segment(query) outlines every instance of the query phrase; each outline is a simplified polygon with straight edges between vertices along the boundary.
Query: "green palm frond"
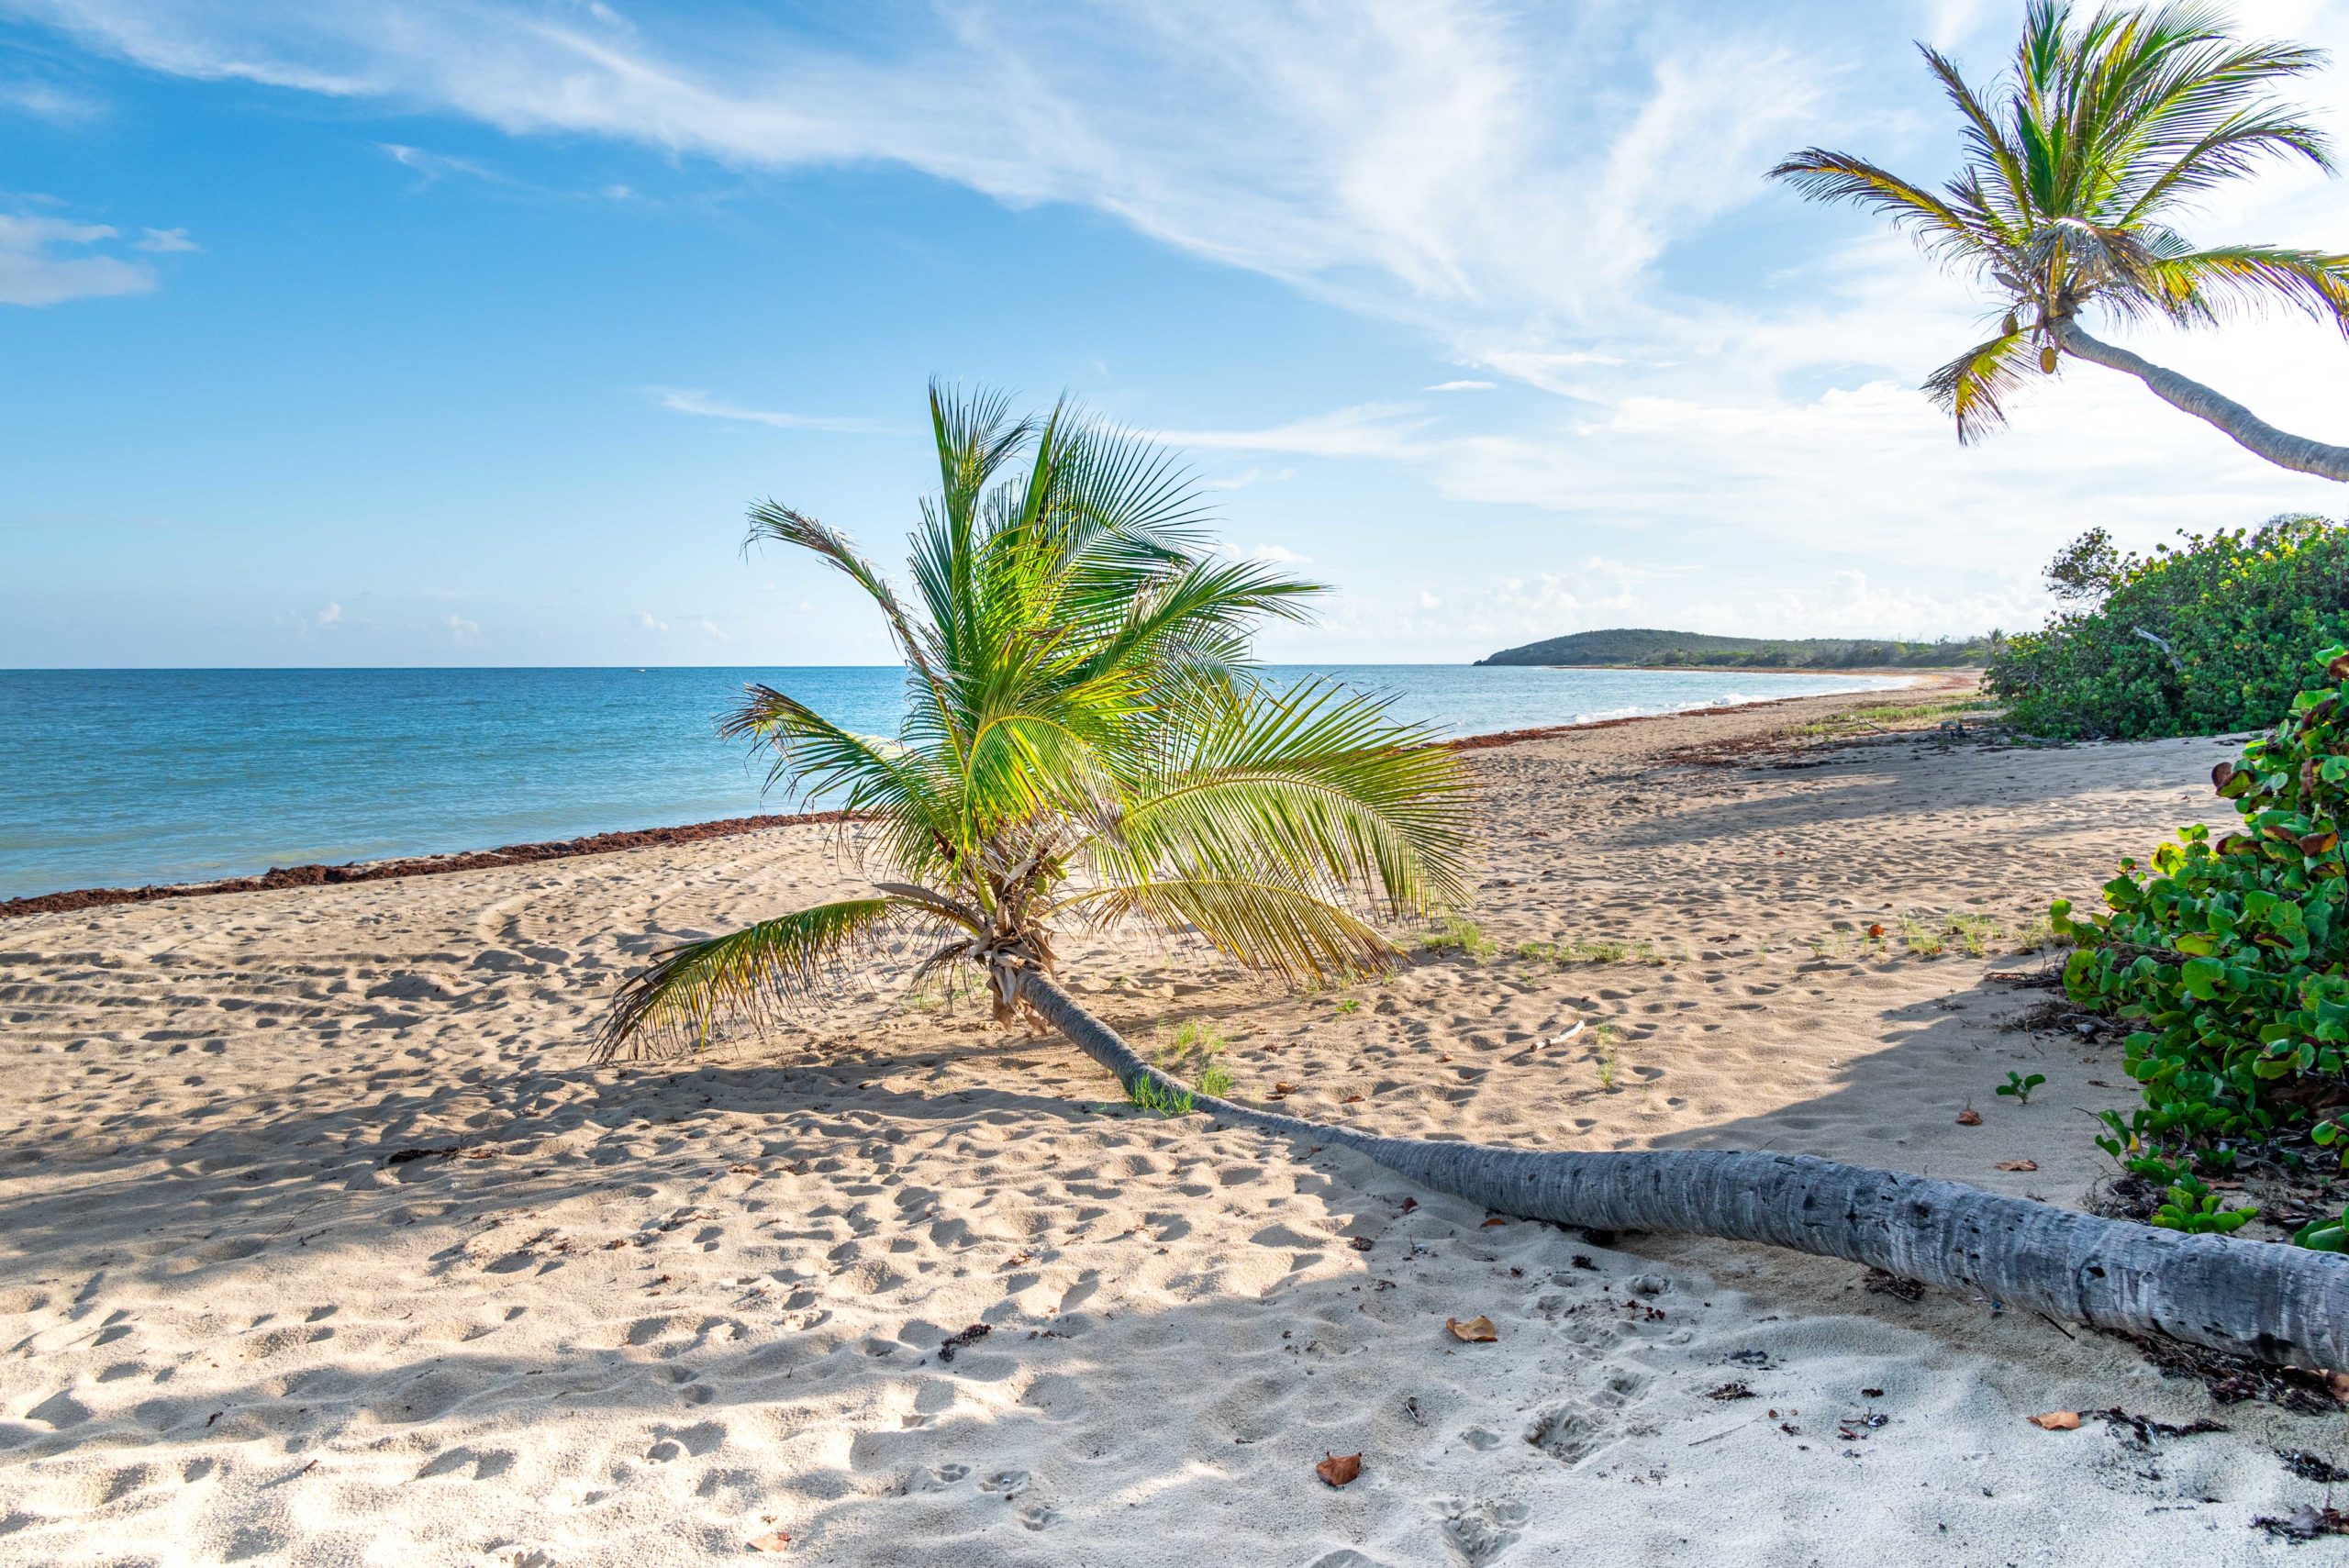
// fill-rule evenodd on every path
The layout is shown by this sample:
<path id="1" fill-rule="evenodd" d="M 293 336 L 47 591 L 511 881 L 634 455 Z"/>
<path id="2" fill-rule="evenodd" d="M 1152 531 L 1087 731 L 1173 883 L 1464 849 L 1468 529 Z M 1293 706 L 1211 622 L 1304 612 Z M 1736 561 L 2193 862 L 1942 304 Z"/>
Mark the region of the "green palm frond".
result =
<path id="1" fill-rule="evenodd" d="M 2006 399 L 2027 382 L 2033 368 L 2031 333 L 2020 331 L 1992 338 L 1932 373 L 1922 387 L 1934 404 L 1954 417 L 1960 443 L 1970 444 L 2006 426 Z"/>
<path id="2" fill-rule="evenodd" d="M 874 949 L 885 923 L 907 906 L 886 896 L 819 905 L 756 924 L 743 930 L 668 950 L 623 987 L 606 1020 L 597 1049 L 598 1057 L 657 1055 L 696 1048 L 707 1042 L 714 1027 L 733 1019 L 763 1024 L 775 1010 L 809 998 L 829 984 L 849 959 Z"/>
<path id="3" fill-rule="evenodd" d="M 1313 679 L 1279 693 L 1204 694 L 1170 726 L 1162 767 L 1137 784 L 1119 818 L 1085 846 L 1089 862 L 1102 883 L 1140 882 L 1159 874 L 1209 874 L 1252 880 L 1275 879 L 1333 903 L 1355 904 L 1394 920 L 1464 904 L 1475 842 L 1461 804 L 1471 784 L 1463 762 L 1424 728 L 1395 723 L 1377 696 Z"/>
<path id="4" fill-rule="evenodd" d="M 1769 170 L 1769 177 L 1786 181 L 1809 200 L 1853 203 L 1880 214 L 1913 237 L 1931 254 L 1962 256 L 1979 249 L 1982 236 L 1940 196 L 1857 156 L 1816 147 L 1804 150 Z"/>
<path id="5" fill-rule="evenodd" d="M 1241 967 L 1296 984 L 1319 984 L 1378 973 L 1391 966 L 1398 955 L 1397 948 L 1365 918 L 1308 892 L 1271 881 L 1202 875 L 1136 881 L 1079 894 L 1062 902 L 1053 912 L 1107 924 L 1138 921 L 1168 936 L 1195 935 Z"/>
<path id="6" fill-rule="evenodd" d="M 2146 269 L 2146 293 L 2172 318 L 2188 321 L 2215 321 L 2235 313 L 2253 313 L 2280 305 L 2331 322 L 2349 337 L 2349 255 L 2256 245 L 2242 245 L 2188 251 L 2154 259 Z"/>

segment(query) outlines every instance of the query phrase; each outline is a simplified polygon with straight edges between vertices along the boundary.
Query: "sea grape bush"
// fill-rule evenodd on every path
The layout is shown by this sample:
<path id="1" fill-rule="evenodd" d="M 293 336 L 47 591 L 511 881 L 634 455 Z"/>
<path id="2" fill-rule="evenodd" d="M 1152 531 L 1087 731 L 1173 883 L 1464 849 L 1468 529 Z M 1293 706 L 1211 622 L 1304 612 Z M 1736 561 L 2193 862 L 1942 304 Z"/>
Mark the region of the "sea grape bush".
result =
<path id="1" fill-rule="evenodd" d="M 2006 703 L 2006 722 L 2025 733 L 2058 739 L 2151 737 L 2216 733 L 2265 727 L 2284 711 L 2300 683 L 2308 652 L 2349 639 L 2349 527 L 2309 517 L 2285 517 L 2256 528 L 2189 536 L 2148 556 L 2121 555 L 2093 533 L 2067 547 L 2048 570 L 2052 587 L 2076 606 L 2036 632 L 2010 636 L 1997 644 L 1985 675 L 1985 689 Z"/>
<path id="2" fill-rule="evenodd" d="M 2242 817 L 2231 832 L 2189 825 L 2154 852 L 2149 868 L 2130 860 L 2103 889 L 2104 913 L 2077 915 L 2062 900 L 2050 910 L 2057 933 L 2077 944 L 2064 973 L 2073 1001 L 2136 1023 L 2124 1046 L 2128 1071 L 2142 1086 L 2143 1105 L 2128 1118 L 2108 1112 L 2111 1136 L 2098 1142 L 2142 1174 L 2170 1184 L 2189 1163 L 2224 1171 L 2238 1149 L 2297 1143 L 2301 1134 L 2349 1154 L 2349 874 L 2345 874 L 2342 826 L 2349 819 L 2349 649 L 2334 645 L 2322 653 L 2326 684 L 2298 695 L 2280 724 L 2213 772 L 2213 786 Z M 2199 1194 L 2172 1218 L 2184 1229 L 2213 1227 L 2183 1216 Z"/>

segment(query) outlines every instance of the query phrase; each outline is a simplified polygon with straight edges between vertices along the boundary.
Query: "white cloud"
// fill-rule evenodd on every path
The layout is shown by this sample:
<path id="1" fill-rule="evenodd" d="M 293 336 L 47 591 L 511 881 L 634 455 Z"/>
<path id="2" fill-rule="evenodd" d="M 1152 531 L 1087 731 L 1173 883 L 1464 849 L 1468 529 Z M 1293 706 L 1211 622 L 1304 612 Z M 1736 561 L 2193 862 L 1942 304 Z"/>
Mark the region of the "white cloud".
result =
<path id="1" fill-rule="evenodd" d="M 29 77 L 0 82 L 0 106 L 64 126 L 79 126 L 101 117 L 106 110 L 104 101 L 54 82 Z"/>
<path id="2" fill-rule="evenodd" d="M 714 397 L 702 389 L 656 388 L 645 389 L 664 409 L 691 416 L 758 424 L 784 429 L 806 429 L 842 433 L 869 433 L 884 428 L 874 421 L 858 418 L 805 415 L 745 407 Z"/>
<path id="3" fill-rule="evenodd" d="M 184 228 L 160 229 L 150 228 L 144 229 L 139 239 L 132 242 L 134 249 L 158 254 L 200 251 L 201 247 L 192 239 Z"/>
<path id="4" fill-rule="evenodd" d="M 1296 471 L 1288 466 L 1272 472 L 1257 466 L 1252 466 L 1237 473 L 1198 480 L 1199 488 L 1210 491 L 1234 491 L 1263 484 L 1278 484 L 1293 478 Z"/>
<path id="5" fill-rule="evenodd" d="M 42 216 L 0 214 L 0 304 L 41 307 L 77 299 L 141 293 L 155 286 L 155 274 L 150 267 L 106 252 L 102 247 L 121 238 L 117 228 Z"/>
<path id="6" fill-rule="evenodd" d="M 1208 547 L 1216 552 L 1235 559 L 1273 564 L 1294 565 L 1309 563 L 1311 557 L 1278 544 L 1266 543 L 1245 548 L 1228 541 L 1216 541 Z"/>
<path id="7" fill-rule="evenodd" d="M 1452 380 L 1425 386 L 1422 390 L 1432 393 L 1445 393 L 1497 390 L 1497 384 L 1490 381 L 1475 380 Z"/>
<path id="8" fill-rule="evenodd" d="M 506 176 L 474 161 L 436 153 L 407 144 L 383 142 L 375 145 L 397 163 L 419 175 L 421 184 L 429 185 L 447 176 L 460 175 L 493 183 L 507 183 Z"/>
<path id="9" fill-rule="evenodd" d="M 635 613 L 633 620 L 641 629 L 658 634 L 665 634 L 669 629 L 669 624 L 659 619 L 648 612 L 640 611 Z"/>
<path id="10" fill-rule="evenodd" d="M 306 639 L 319 633 L 338 629 L 343 625 L 344 612 L 340 603 L 330 602 L 316 611 L 289 613 L 276 617 L 277 624 L 290 628 L 298 638 Z"/>
<path id="11" fill-rule="evenodd" d="M 440 623 L 454 643 L 461 645 L 477 643 L 482 640 L 481 628 L 478 622 L 451 614 L 444 614 L 440 618 Z"/>

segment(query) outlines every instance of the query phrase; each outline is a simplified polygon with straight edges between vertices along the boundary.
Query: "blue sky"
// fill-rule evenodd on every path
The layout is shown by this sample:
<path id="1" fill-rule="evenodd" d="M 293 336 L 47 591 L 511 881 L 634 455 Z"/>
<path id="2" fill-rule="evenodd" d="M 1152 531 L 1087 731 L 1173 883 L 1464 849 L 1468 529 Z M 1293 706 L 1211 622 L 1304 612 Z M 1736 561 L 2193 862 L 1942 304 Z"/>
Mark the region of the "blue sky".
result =
<path id="1" fill-rule="evenodd" d="M 888 654 L 868 616 L 807 564 L 738 554 L 744 503 L 772 494 L 846 528 L 891 560 L 924 484 L 920 389 L 932 373 L 1078 399 L 1183 446 L 1218 495 L 1229 539 L 1336 584 L 1322 625 L 1276 635 L 1267 653 L 1304 661 L 1449 661 L 1568 629 L 1630 623 L 1750 633 L 1919 636 L 2031 624 L 2043 610 L 2036 570 L 2062 539 L 2094 523 L 2135 544 L 2290 509 L 2343 512 L 2336 487 L 2269 470 L 2116 376 L 2076 366 L 1991 444 L 1962 450 L 1913 386 L 1973 331 L 1981 305 L 1859 216 L 1804 206 L 1760 178 L 1776 157 L 1819 141 L 1934 176 L 1956 150 L 1909 45 L 1931 38 L 1987 76 L 2009 43 L 2020 4 L 1556 4 L 781 6 L 0 0 L 0 665 L 876 662 Z M 2328 330 L 2285 319 L 2192 338 L 2140 332 L 2130 341 L 2310 435 L 2349 439 L 2349 350 Z M 2214 202 L 2196 235 L 2349 247 L 2349 185 L 2282 171 Z M 2349 6 L 2268 0 L 2248 13 L 2265 31 L 2349 47 Z M 2349 80 L 2336 69 L 2308 95 L 2329 115 Z"/>

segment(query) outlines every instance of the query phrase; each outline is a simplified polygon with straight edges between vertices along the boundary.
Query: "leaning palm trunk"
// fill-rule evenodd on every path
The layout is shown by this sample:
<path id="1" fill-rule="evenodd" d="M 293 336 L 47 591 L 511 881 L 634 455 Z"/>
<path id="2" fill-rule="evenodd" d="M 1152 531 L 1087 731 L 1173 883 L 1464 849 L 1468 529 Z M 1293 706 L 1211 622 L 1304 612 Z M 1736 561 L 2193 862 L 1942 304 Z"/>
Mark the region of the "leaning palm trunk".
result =
<path id="1" fill-rule="evenodd" d="M 2249 451 L 2278 466 L 2339 482 L 2349 482 L 2349 449 L 2285 433 L 2262 420 L 2246 408 L 2198 382 L 2091 336 L 2070 321 L 2062 321 L 2056 334 L 2063 350 L 2078 358 L 2134 376 L 2164 401 L 2218 428 Z"/>
<path id="2" fill-rule="evenodd" d="M 1965 1184 L 1796 1155 L 1729 1151 L 1578 1152 L 1387 1137 L 1250 1107 L 1198 1093 L 1149 1065 L 1114 1031 L 1047 978 L 1030 973 L 1019 984 L 1023 1001 L 1132 1091 L 1141 1083 L 1237 1125 L 1347 1148 L 1432 1188 L 1519 1217 L 1612 1229 L 1687 1233 L 1765 1243 L 1860 1262 L 1902 1277 L 2118 1331 L 2155 1333 L 2272 1362 L 2349 1373 L 2349 1256 L 2176 1232 L 1992 1194 Z"/>

